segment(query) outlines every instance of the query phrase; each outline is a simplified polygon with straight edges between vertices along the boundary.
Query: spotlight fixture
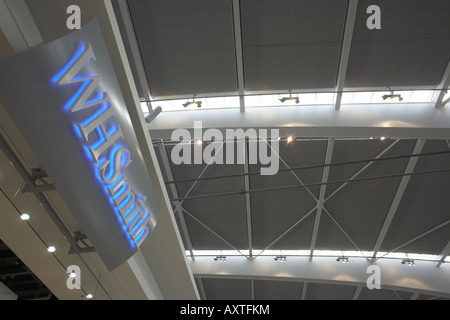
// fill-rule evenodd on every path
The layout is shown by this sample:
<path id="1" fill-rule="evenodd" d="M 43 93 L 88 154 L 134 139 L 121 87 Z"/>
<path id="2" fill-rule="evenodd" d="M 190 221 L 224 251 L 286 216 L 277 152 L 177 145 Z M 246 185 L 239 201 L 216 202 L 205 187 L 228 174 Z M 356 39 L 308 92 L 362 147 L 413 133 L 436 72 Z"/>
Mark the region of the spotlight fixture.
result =
<path id="1" fill-rule="evenodd" d="M 71 273 L 68 273 L 69 278 L 76 278 L 77 276 L 78 275 L 74 272 L 69 272 Z"/>
<path id="2" fill-rule="evenodd" d="M 30 215 L 26 213 L 24 213 L 20 215 L 20 218 L 25 221 L 30 219 Z"/>
<path id="3" fill-rule="evenodd" d="M 403 101 L 403 97 L 399 94 L 394 94 L 394 91 L 389 88 L 388 88 L 391 93 L 392 94 L 387 94 L 382 96 L 383 100 L 387 100 L 388 99 L 392 101 Z"/>
<path id="4" fill-rule="evenodd" d="M 292 136 L 288 136 L 290 137 L 287 137 L 287 142 L 289 143 L 293 141 L 293 137 Z"/>
<path id="5" fill-rule="evenodd" d="M 297 97 L 284 97 L 278 100 L 283 103 L 286 101 L 295 101 L 296 104 L 299 104 L 299 98 Z"/>
<path id="6" fill-rule="evenodd" d="M 403 259 L 401 263 L 405 265 L 406 264 L 409 266 L 415 266 L 415 264 L 414 260 L 408 259 Z"/>
<path id="7" fill-rule="evenodd" d="M 286 101 L 293 101 L 297 104 L 299 104 L 300 100 L 299 102 L 299 98 L 298 96 L 294 97 L 292 97 L 290 90 L 289 93 L 289 97 L 283 97 L 278 100 L 282 103 L 284 103 Z"/>
<path id="8" fill-rule="evenodd" d="M 277 256 L 273 259 L 276 261 L 283 262 L 287 262 L 287 260 L 286 256 Z"/>
<path id="9" fill-rule="evenodd" d="M 53 246 L 49 246 L 47 249 L 48 252 L 52 253 L 56 251 L 56 248 Z"/>
<path id="10" fill-rule="evenodd" d="M 214 258 L 214 261 L 225 262 L 226 260 L 226 256 L 216 256 L 218 257 Z"/>
<path id="11" fill-rule="evenodd" d="M 201 108 L 202 102 L 203 101 L 197 101 L 193 100 L 191 101 L 187 101 L 186 103 L 182 104 L 185 108 L 186 108 L 193 105 L 197 105 L 198 108 Z"/>
<path id="12" fill-rule="evenodd" d="M 346 264 L 349 263 L 348 257 L 339 257 L 335 260 L 338 262 L 341 262 Z"/>
<path id="13" fill-rule="evenodd" d="M 90 293 L 86 294 L 85 298 L 86 297 L 88 299 L 93 299 L 94 295 L 93 297 L 93 294 Z"/>

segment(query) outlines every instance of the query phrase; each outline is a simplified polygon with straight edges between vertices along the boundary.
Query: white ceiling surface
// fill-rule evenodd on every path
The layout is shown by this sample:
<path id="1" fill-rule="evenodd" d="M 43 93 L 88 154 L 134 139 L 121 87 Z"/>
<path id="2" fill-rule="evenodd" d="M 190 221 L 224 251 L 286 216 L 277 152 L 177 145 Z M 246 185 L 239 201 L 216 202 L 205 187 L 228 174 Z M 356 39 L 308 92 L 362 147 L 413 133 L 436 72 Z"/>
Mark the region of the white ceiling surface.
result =
<path id="1" fill-rule="evenodd" d="M 197 299 L 198 293 L 184 253 L 178 231 L 174 226 L 174 222 L 163 185 L 157 190 L 161 208 L 167 208 L 161 212 L 157 227 L 138 253 L 127 262 L 110 272 L 106 268 L 96 253 L 68 254 L 70 248 L 69 243 L 34 196 L 30 193 L 21 193 L 24 183 L 17 171 L 2 152 L 0 156 L 0 176 L 2 219 L 0 234 L 1 239 L 58 299 L 86 299 L 86 294 L 91 293 L 97 299 Z M 69 5 L 76 4 L 82 8 L 82 24 L 96 16 L 102 29 L 118 78 L 141 147 L 142 155 L 148 164 L 149 173 L 154 181 L 162 181 L 152 148 L 148 148 L 149 142 L 148 131 L 144 129 L 142 114 L 127 62 L 111 5 L 108 1 L 54 1 L 50 0 L 32 1 L 6 1 L 0 2 L 7 10 L 2 11 L 2 16 L 11 16 L 6 20 L 2 18 L 2 30 L 7 29 L 6 36 L 14 51 L 26 48 L 34 44 L 55 39 L 69 32 L 66 27 L 66 9 Z M 1 105 L 1 133 L 27 171 L 39 167 L 39 162 L 32 153 L 3 107 Z M 43 193 L 71 233 L 81 230 L 56 190 Z M 81 290 L 70 290 L 66 287 L 67 275 L 66 268 L 70 265 L 78 265 L 81 269 Z M 23 212 L 28 212 L 32 219 L 23 222 L 18 216 Z M 54 253 L 48 253 L 46 247 L 53 244 L 57 249 Z M 168 250 L 172 252 L 171 256 L 166 255 Z"/>
<path id="2" fill-rule="evenodd" d="M 449 169 L 450 159 L 450 112 L 443 102 L 450 79 L 450 4 L 447 0 L 383 1 L 304 1 L 300 0 L 160 1 L 129 0 L 113 2 L 123 37 L 136 37 L 125 43 L 142 102 L 148 100 L 143 92 L 151 92 L 150 107 L 163 106 L 163 111 L 148 125 L 200 295 L 204 299 L 444 299 L 450 298 L 449 265 L 443 262 L 450 252 L 449 171 L 421 174 L 417 172 Z M 171 133 L 177 128 L 194 129 L 194 121 L 202 121 L 203 129 L 216 128 L 224 132 L 228 128 L 276 128 L 280 130 L 280 172 L 272 177 L 245 173 L 258 172 L 259 165 L 175 164 L 169 159 L 172 150 Z M 436 90 L 429 102 L 371 103 L 336 99 L 321 105 L 266 105 L 258 107 L 235 103 L 221 108 L 165 112 L 165 100 L 182 103 L 187 99 L 262 94 L 289 95 L 289 89 L 293 93 L 351 91 L 371 92 L 371 97 L 388 92 L 392 90 Z M 384 276 L 381 290 L 369 290 L 366 286 L 366 267 L 372 263 L 379 265 Z M 382 9 L 382 30 L 367 30 L 367 6 L 376 4 Z M 286 263 L 274 262 L 274 256 L 288 250 L 301 250 L 307 254 L 289 256 Z M 427 254 L 426 261 L 417 256 L 415 268 L 400 263 L 406 255 Z M 354 252 L 349 264 L 337 264 L 336 254 Z M 212 259 L 223 251 L 229 257 L 222 263 Z M 262 191 L 258 189 L 283 187 L 307 185 L 302 187 Z M 257 255 L 261 250 L 272 250 L 273 256 Z M 420 153 L 441 153 L 417 157 L 407 156 Z M 318 257 L 327 249 L 332 258 Z M 284 139 L 293 135 L 294 141 L 288 144 Z M 322 166 L 350 161 L 346 165 Z M 136 75 L 147 72 L 144 81 Z M 381 180 L 371 177 L 394 175 Z M 232 175 L 227 178 L 213 178 L 222 175 Z M 385 157 L 390 160 L 369 161 Z"/>

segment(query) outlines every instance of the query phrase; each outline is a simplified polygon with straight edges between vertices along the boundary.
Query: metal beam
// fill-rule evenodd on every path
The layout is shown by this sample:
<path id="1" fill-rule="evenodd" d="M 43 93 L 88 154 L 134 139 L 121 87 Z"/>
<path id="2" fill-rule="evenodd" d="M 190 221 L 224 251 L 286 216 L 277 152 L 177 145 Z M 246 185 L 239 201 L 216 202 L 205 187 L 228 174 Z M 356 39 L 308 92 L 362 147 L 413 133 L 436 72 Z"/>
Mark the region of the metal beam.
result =
<path id="1" fill-rule="evenodd" d="M 306 190 L 311 196 L 315 201 L 317 204 L 318 200 L 318 199 L 305 184 L 299 176 L 300 175 L 296 174 L 288 164 L 278 152 L 270 145 L 266 139 L 266 143 L 270 148 L 271 150 L 283 164 L 299 182 L 303 185 L 304 185 Z"/>
<path id="2" fill-rule="evenodd" d="M 251 259 L 253 255 L 253 251 L 252 228 L 252 221 L 251 204 L 251 200 L 250 193 L 246 191 L 245 195 L 246 214 L 247 226 L 247 230 L 249 250 L 249 255 Z M 244 172 L 244 190 L 247 191 L 250 190 L 249 174 L 249 164 L 248 145 L 248 141 L 243 142 L 244 153 L 243 151 L 245 161 L 243 166 Z"/>
<path id="3" fill-rule="evenodd" d="M 373 250 L 373 255 L 372 259 L 375 259 L 378 252 L 385 237 L 398 208 L 411 177 L 409 174 L 413 172 L 418 160 L 418 157 L 411 157 L 408 162 L 405 169 L 404 174 L 407 174 L 402 177 L 390 207 L 383 224 L 376 241 Z M 425 143 L 425 139 L 418 139 L 413 150 L 412 154 L 419 154 L 422 150 Z"/>
<path id="4" fill-rule="evenodd" d="M 440 254 L 441 258 L 438 264 L 437 263 L 437 267 L 440 267 L 441 264 L 444 263 L 444 262 L 446 258 L 450 253 L 450 241 L 448 241 L 446 245 Z"/>
<path id="5" fill-rule="evenodd" d="M 396 140 L 392 143 L 376 156 L 374 159 L 379 159 L 388 151 L 395 145 L 400 141 L 398 140 Z M 353 180 L 363 172 L 370 166 L 375 162 L 373 161 L 371 161 L 368 163 L 356 173 L 349 179 L 350 181 Z M 325 200 L 325 202 L 327 201 L 338 192 L 348 184 L 350 182 L 346 182 L 343 184 L 329 195 Z"/>
<path id="6" fill-rule="evenodd" d="M 241 255 L 247 257 L 245 258 L 250 258 L 244 254 L 235 246 L 225 239 L 210 227 L 198 218 L 183 207 L 181 207 L 181 210 L 185 212 L 187 214 L 193 219 L 209 231 L 222 241 L 232 248 L 233 249 L 240 253 Z"/>
<path id="7" fill-rule="evenodd" d="M 305 281 L 303 284 L 302 289 L 301 296 L 301 300 L 305 300 L 306 296 L 308 282 Z"/>
<path id="8" fill-rule="evenodd" d="M 433 95 L 432 101 L 434 104 L 435 108 L 441 108 L 445 106 L 449 101 L 449 99 L 443 100 L 445 96 L 450 85 L 450 59 L 445 70 L 444 71 L 443 76 Z"/>
<path id="9" fill-rule="evenodd" d="M 325 197 L 326 191 L 326 184 L 324 184 L 328 181 L 328 177 L 330 169 L 329 165 L 323 168 L 321 183 L 323 183 L 320 187 L 318 203 L 317 204 L 317 209 L 313 229 L 310 248 L 310 259 L 312 259 L 316 243 L 320 222 L 322 212 L 324 204 Z M 334 138 L 329 138 L 326 151 L 324 162 L 326 164 L 330 164 L 332 156 L 334 145 Z"/>
<path id="10" fill-rule="evenodd" d="M 37 199 L 41 204 L 55 224 L 68 241 L 71 248 L 75 253 L 80 253 L 82 249 L 78 246 L 77 242 L 71 232 L 64 223 L 60 217 L 53 208 L 53 207 L 47 199 L 45 195 L 38 189 L 36 189 L 36 185 L 34 179 L 30 176 L 20 160 L 8 144 L 4 139 L 2 135 L 0 135 L 0 148 L 8 159 L 12 163 L 14 167 L 25 183 L 26 185 L 30 186 L 31 190 L 37 190 L 33 193 Z"/>
<path id="11" fill-rule="evenodd" d="M 240 7 L 240 0 L 233 0 L 233 16 L 234 26 L 235 48 L 236 57 L 237 79 L 238 87 L 240 102 L 240 111 L 245 112 L 244 87 L 244 69 L 243 65 L 242 42 L 241 26 Z"/>
<path id="12" fill-rule="evenodd" d="M 353 257 L 350 264 L 336 263 L 336 257 L 328 257 L 316 256 L 311 261 L 308 256 L 290 256 L 288 262 L 282 264 L 276 263 L 273 256 L 261 256 L 255 259 L 244 259 L 240 256 L 228 256 L 225 263 L 217 263 L 209 256 L 198 256 L 196 260 L 190 263 L 191 269 L 195 277 L 231 279 L 248 279 L 301 282 L 331 284 L 337 284 L 367 287 L 367 268 L 373 264 L 363 258 Z M 450 268 L 436 268 L 435 261 L 420 261 L 420 266 L 409 268 L 401 264 L 399 259 L 381 259 L 376 262 L 382 271 L 382 276 L 380 280 L 380 286 L 384 289 L 399 290 L 409 292 L 416 292 L 444 297 L 450 297 Z"/>
<path id="13" fill-rule="evenodd" d="M 358 286 L 358 288 L 357 286 L 353 295 L 352 300 L 358 300 L 358 298 L 363 287 L 362 286 Z"/>
<path id="14" fill-rule="evenodd" d="M 246 130 L 251 128 L 266 129 L 277 128 L 281 137 L 290 136 L 297 137 L 334 138 L 364 138 L 385 136 L 392 139 L 402 138 L 415 139 L 419 138 L 440 139 L 447 139 L 450 135 L 450 108 L 430 108 L 430 103 L 416 104 L 396 104 L 394 109 L 390 104 L 345 105 L 340 108 L 339 112 L 335 112 L 334 105 L 327 105 L 319 107 L 292 108 L 271 106 L 258 108 L 246 108 L 245 114 L 229 108 L 210 110 L 199 110 L 195 112 L 178 111 L 170 112 L 163 112 L 147 126 L 153 139 L 170 140 L 174 129 L 179 128 L 185 128 L 193 135 L 196 121 L 201 121 L 203 131 L 212 128 L 220 130 L 223 136 L 226 137 L 226 129 L 239 128 Z"/>
<path id="15" fill-rule="evenodd" d="M 176 203 L 176 211 L 178 215 L 180 222 L 182 232 L 186 241 L 187 249 L 189 250 L 191 258 L 195 259 L 193 252 L 193 246 L 190 237 L 185 218 L 183 213 L 180 209 L 181 204 L 177 205 Z M 170 182 L 174 178 L 166 148 L 163 142 L 159 147 L 161 157 L 162 161 L 162 168 L 166 174 L 166 175 Z M 178 191 L 176 187 L 175 183 L 170 183 L 169 187 L 173 196 L 178 198 Z"/>
<path id="16" fill-rule="evenodd" d="M 124 26 L 125 31 L 129 46 L 131 50 L 133 60 L 136 67 L 137 75 L 139 82 L 137 85 L 139 85 L 144 96 L 143 98 L 147 103 L 149 113 L 153 112 L 153 108 L 151 104 L 151 96 L 150 89 L 147 78 L 138 43 L 134 30 L 132 19 L 127 2 L 126 0 L 117 0 L 119 6 L 120 12 Z"/>
<path id="17" fill-rule="evenodd" d="M 282 238 L 290 231 L 296 226 L 300 223 L 317 209 L 317 206 L 316 206 L 313 208 L 301 218 L 298 220 L 280 235 L 261 251 L 257 256 L 260 256 L 264 251 L 268 249 Z"/>
<path id="18" fill-rule="evenodd" d="M 358 0 L 349 0 L 347 9 L 347 13 L 345 26 L 341 52 L 339 65 L 339 69 L 337 78 L 335 108 L 336 110 L 340 109 L 343 87 L 344 89 L 346 75 L 347 71 L 348 62 L 352 40 L 358 4 Z"/>

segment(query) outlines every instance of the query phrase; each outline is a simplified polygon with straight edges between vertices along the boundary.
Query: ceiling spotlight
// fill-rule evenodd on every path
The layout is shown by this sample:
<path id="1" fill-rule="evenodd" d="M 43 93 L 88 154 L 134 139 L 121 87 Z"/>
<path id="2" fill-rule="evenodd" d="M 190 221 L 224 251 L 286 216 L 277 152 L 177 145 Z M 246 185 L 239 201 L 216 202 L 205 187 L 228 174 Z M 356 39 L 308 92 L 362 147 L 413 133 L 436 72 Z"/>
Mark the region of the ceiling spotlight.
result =
<path id="1" fill-rule="evenodd" d="M 382 96 L 382 99 L 385 100 L 390 99 L 388 100 L 395 101 L 403 101 L 403 97 L 399 94 L 394 94 L 394 91 L 392 90 L 388 87 L 388 88 L 391 93 L 392 94 L 387 94 Z"/>
<path id="2" fill-rule="evenodd" d="M 289 143 L 293 141 L 293 137 L 291 136 L 290 135 L 287 139 L 288 144 Z"/>
<path id="3" fill-rule="evenodd" d="M 403 259 L 401 263 L 403 264 L 407 264 L 409 266 L 415 266 L 415 264 L 414 260 L 408 259 Z"/>
<path id="4" fill-rule="evenodd" d="M 68 273 L 68 276 L 71 278 L 76 278 L 77 276 L 78 275 L 74 272 L 70 272 L 72 273 Z"/>
<path id="5" fill-rule="evenodd" d="M 278 100 L 283 103 L 286 101 L 293 101 L 297 104 L 299 104 L 299 102 L 300 102 L 298 97 L 284 97 Z"/>
<path id="6" fill-rule="evenodd" d="M 225 262 L 226 260 L 226 256 L 218 256 L 214 258 L 214 261 Z"/>
<path id="7" fill-rule="evenodd" d="M 349 263 L 348 257 L 339 257 L 335 260 L 338 262 L 341 262 L 346 264 Z"/>
<path id="8" fill-rule="evenodd" d="M 53 246 L 49 246 L 47 249 L 48 252 L 52 253 L 56 251 L 56 248 Z"/>
<path id="9" fill-rule="evenodd" d="M 185 108 L 189 107 L 190 106 L 197 105 L 198 108 L 201 108 L 202 102 L 203 101 L 198 101 L 192 100 L 194 101 L 187 101 L 186 103 L 182 104 Z"/>
<path id="10" fill-rule="evenodd" d="M 282 103 L 284 103 L 286 101 L 293 101 L 297 104 L 299 104 L 300 100 L 299 102 L 299 98 L 298 96 L 294 97 L 293 98 L 289 89 L 289 97 L 283 97 L 278 100 Z"/>
<path id="11" fill-rule="evenodd" d="M 380 141 L 381 139 L 382 141 L 386 139 L 386 138 L 387 137 L 384 136 L 380 137 Z"/>
<path id="12" fill-rule="evenodd" d="M 276 261 L 283 262 L 287 262 L 287 260 L 286 256 L 277 256 L 273 259 Z"/>
<path id="13" fill-rule="evenodd" d="M 202 145 L 203 143 L 204 142 L 200 139 L 199 138 L 196 142 L 197 145 Z"/>
<path id="14" fill-rule="evenodd" d="M 25 221 L 30 219 L 30 215 L 26 213 L 24 213 L 20 215 L 20 218 Z"/>
<path id="15" fill-rule="evenodd" d="M 93 297 L 93 294 L 89 293 L 87 295 L 86 293 L 86 298 L 89 299 L 93 299 L 94 295 Z"/>

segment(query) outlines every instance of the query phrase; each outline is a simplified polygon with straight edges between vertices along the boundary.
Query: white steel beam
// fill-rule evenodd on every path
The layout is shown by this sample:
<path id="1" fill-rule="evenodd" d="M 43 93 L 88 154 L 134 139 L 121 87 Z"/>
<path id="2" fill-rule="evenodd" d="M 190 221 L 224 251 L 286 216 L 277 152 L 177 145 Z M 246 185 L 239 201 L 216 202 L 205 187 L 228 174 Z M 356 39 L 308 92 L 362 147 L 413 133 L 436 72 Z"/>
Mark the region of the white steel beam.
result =
<path id="1" fill-rule="evenodd" d="M 245 193 L 246 216 L 247 226 L 247 230 L 249 250 L 249 256 L 251 259 L 253 255 L 253 251 L 252 228 L 252 224 L 251 201 L 251 197 L 249 192 L 246 192 Z M 245 161 L 243 166 L 245 175 L 244 176 L 244 191 L 250 191 L 250 181 L 249 183 L 250 178 L 248 174 L 249 172 L 249 166 L 248 145 L 248 141 L 244 141 L 243 145 L 244 151 L 243 153 Z"/>
<path id="2" fill-rule="evenodd" d="M 334 137 L 360 138 L 365 137 L 412 138 L 448 139 L 450 135 L 450 108 L 432 108 L 429 103 L 421 104 L 396 104 L 394 109 L 391 104 L 343 105 L 337 113 L 333 105 L 317 107 L 313 106 L 305 106 L 301 108 L 283 107 L 246 108 L 246 113 L 237 112 L 233 109 L 197 110 L 193 112 L 181 111 L 163 112 L 147 126 L 153 139 L 165 139 L 170 140 L 173 130 L 177 128 L 186 128 L 193 137 L 194 128 L 194 121 L 201 121 L 203 130 L 214 128 L 220 130 L 225 137 L 227 128 L 241 128 L 245 130 L 250 128 L 269 129 L 278 128 L 280 136 L 311 137 L 323 138 Z"/>
<path id="3" fill-rule="evenodd" d="M 198 218 L 183 207 L 181 207 L 181 210 L 185 212 L 187 214 L 193 219 L 209 231 L 222 241 L 232 248 L 233 249 L 240 253 L 241 255 L 247 257 L 245 258 L 250 258 L 244 254 L 235 246 L 225 239 L 214 230 Z"/>
<path id="4" fill-rule="evenodd" d="M 350 263 L 346 264 L 336 262 L 336 257 L 328 257 L 316 256 L 310 261 L 308 256 L 290 256 L 287 262 L 281 264 L 274 261 L 273 256 L 262 256 L 255 259 L 245 259 L 239 256 L 229 256 L 225 263 L 219 263 L 206 256 L 198 256 L 196 260 L 190 263 L 194 277 L 234 279 L 243 279 L 291 281 L 314 283 L 337 284 L 366 287 L 368 278 L 367 268 L 373 264 L 363 258 L 351 258 Z M 407 267 L 400 263 L 399 259 L 381 259 L 376 262 L 381 271 L 380 284 L 381 289 L 387 289 L 414 292 L 445 297 L 450 297 L 450 268 L 436 268 L 436 263 L 432 261 L 416 261 L 416 267 Z"/>
<path id="5" fill-rule="evenodd" d="M 240 111 L 245 112 L 244 87 L 244 69 L 243 65 L 242 42 L 241 26 L 240 7 L 240 0 L 233 0 L 233 11 L 234 29 L 235 45 L 236 59 L 237 79 L 239 95 L 240 103 Z"/>
<path id="6" fill-rule="evenodd" d="M 370 161 L 362 168 L 349 179 L 350 180 L 352 180 L 356 178 L 369 167 L 374 163 L 374 161 Z M 393 142 L 375 157 L 374 159 L 378 159 L 380 158 L 395 145 L 397 144 L 399 140 L 396 140 Z M 329 195 L 325 200 L 325 202 L 327 201 L 343 188 L 350 182 L 345 182 L 338 188 Z"/>
<path id="7" fill-rule="evenodd" d="M 326 184 L 320 186 L 319 196 L 313 229 L 312 237 L 310 247 L 310 259 L 312 259 L 317 239 L 320 222 L 322 212 L 324 204 L 325 197 L 326 191 Z M 330 164 L 334 147 L 334 138 L 329 138 L 328 142 L 325 156 L 324 163 L 326 165 Z M 325 184 L 328 180 L 328 177 L 330 169 L 330 166 L 326 166 L 323 169 L 321 182 Z"/>
<path id="8" fill-rule="evenodd" d="M 437 266 L 438 267 L 443 263 L 446 258 L 450 253 L 450 241 L 448 241 L 446 245 L 440 254 L 441 258 Z"/>
<path id="9" fill-rule="evenodd" d="M 445 96 L 450 85 L 450 61 L 449 61 L 445 70 L 443 74 L 443 76 L 440 83 L 437 87 L 432 100 L 435 106 L 435 108 L 441 108 L 445 106 L 449 101 L 449 99 L 443 100 Z"/>
<path id="10" fill-rule="evenodd" d="M 137 85 L 139 85 L 143 94 L 144 94 L 144 98 L 147 103 L 149 113 L 154 110 L 151 104 L 151 96 L 150 89 L 145 71 L 145 69 L 136 36 L 134 30 L 133 24 L 130 12 L 126 0 L 118 0 L 120 12 L 124 26 L 127 40 L 132 54 L 132 58 L 136 67 L 137 73 L 138 81 Z"/>
<path id="11" fill-rule="evenodd" d="M 185 218 L 183 213 L 181 209 L 180 210 L 181 204 L 176 202 L 176 211 L 180 220 L 181 230 L 183 234 L 186 241 L 187 249 L 189 250 L 191 259 L 195 259 L 193 252 L 193 247 Z M 170 163 L 165 144 L 163 143 L 159 144 L 159 149 L 162 161 L 162 168 L 166 174 L 169 181 L 174 181 L 174 178 Z M 169 186 L 173 197 L 178 197 L 179 195 L 175 183 L 171 183 Z"/>
<path id="12" fill-rule="evenodd" d="M 347 13 L 345 26 L 341 52 L 339 66 L 336 89 L 337 92 L 335 98 L 335 109 L 338 110 L 341 104 L 342 92 L 344 88 L 347 69 L 351 46 L 356 15 L 358 4 L 358 0 L 349 0 L 347 9 Z"/>
<path id="13" fill-rule="evenodd" d="M 398 208 L 411 177 L 410 175 L 406 175 L 402 177 L 390 207 L 383 224 L 376 241 L 373 250 L 373 259 L 375 259 L 376 255 L 380 248 Z M 418 160 L 418 156 L 410 158 L 406 166 L 404 173 L 408 174 L 413 172 Z M 425 143 L 425 139 L 418 139 L 413 150 L 412 154 L 420 154 L 422 150 Z"/>
<path id="14" fill-rule="evenodd" d="M 358 300 L 358 298 L 363 287 L 361 286 L 357 286 L 353 295 L 352 300 Z"/>

